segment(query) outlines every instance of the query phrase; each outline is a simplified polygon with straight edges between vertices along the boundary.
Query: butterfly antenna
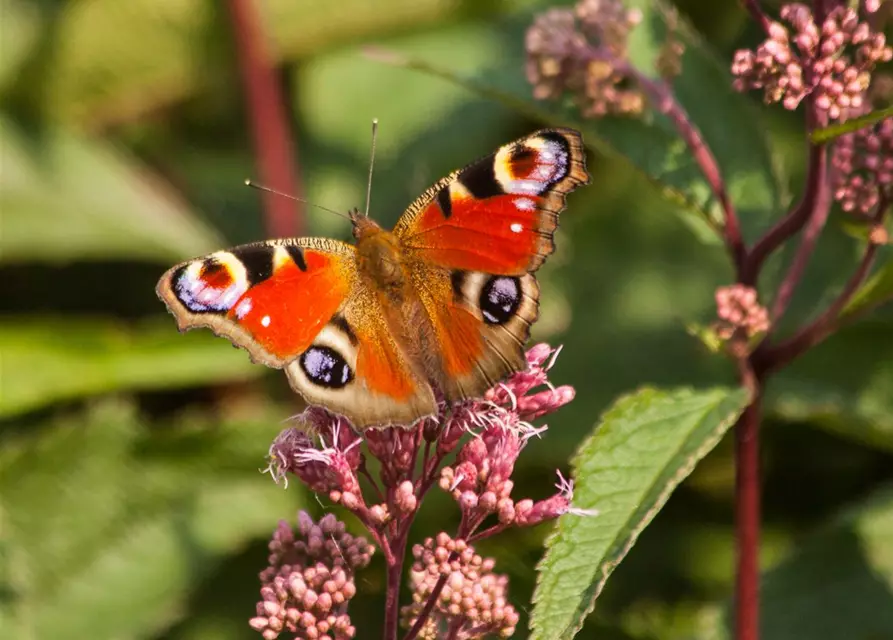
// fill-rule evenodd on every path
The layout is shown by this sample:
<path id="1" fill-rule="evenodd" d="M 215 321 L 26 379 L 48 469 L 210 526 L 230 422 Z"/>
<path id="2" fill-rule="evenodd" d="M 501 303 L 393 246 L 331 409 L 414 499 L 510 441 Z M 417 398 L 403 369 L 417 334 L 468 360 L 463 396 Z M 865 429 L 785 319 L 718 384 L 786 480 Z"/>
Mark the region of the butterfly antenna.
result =
<path id="1" fill-rule="evenodd" d="M 370 208 L 371 192 L 376 144 L 378 123 L 377 117 L 372 120 L 372 134 L 371 153 L 367 186 L 365 215 L 368 219 Z"/>
<path id="2" fill-rule="evenodd" d="M 336 215 L 351 221 L 351 218 L 347 215 L 341 212 L 310 202 L 306 200 L 257 183 L 249 179 L 245 179 L 245 185 L 255 189 L 273 194 L 295 201 L 300 202 L 319 209 Z"/>

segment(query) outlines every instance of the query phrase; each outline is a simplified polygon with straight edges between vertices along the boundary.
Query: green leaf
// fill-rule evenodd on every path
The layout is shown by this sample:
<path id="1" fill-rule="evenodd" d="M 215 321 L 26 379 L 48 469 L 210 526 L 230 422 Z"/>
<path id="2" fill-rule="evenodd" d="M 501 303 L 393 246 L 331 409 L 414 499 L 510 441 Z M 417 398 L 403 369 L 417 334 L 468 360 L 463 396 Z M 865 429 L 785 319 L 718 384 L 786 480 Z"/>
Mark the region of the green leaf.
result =
<path id="1" fill-rule="evenodd" d="M 129 389 L 157 389 L 209 384 L 233 380 L 244 380 L 264 373 L 265 367 L 252 364 L 244 351 L 233 349 L 227 342 L 203 330 L 179 334 L 172 319 L 166 318 L 134 327 L 101 319 L 69 318 L 23 318 L 8 317 L 0 321 L 0 379 L 2 386 L 0 397 L 0 417 L 37 408 L 57 401 Z"/>
<path id="2" fill-rule="evenodd" d="M 840 124 L 836 124 L 825 128 L 814 131 L 810 134 L 811 140 L 817 144 L 825 143 L 833 140 L 838 137 L 872 125 L 887 118 L 893 117 L 893 105 L 885 108 L 875 110 L 867 114 Z"/>
<path id="3" fill-rule="evenodd" d="M 79 259 L 108 259 L 174 261 L 215 250 L 223 244 L 220 235 L 201 222 L 183 203 L 178 202 L 157 183 L 153 183 L 151 175 L 132 158 L 102 142 L 55 130 L 31 138 L 8 119 L 0 117 L 0 145 L 3 149 L 4 168 L 0 175 L 0 237 L 4 238 L 0 262 L 36 261 L 63 262 Z"/>
<path id="4" fill-rule="evenodd" d="M 794 553 L 763 575 L 761 586 L 761 639 L 766 640 L 780 640 L 814 638 L 825 640 L 879 639 L 893 637 L 893 486 L 879 490 L 865 503 L 849 509 L 828 526 L 801 540 Z M 729 606 L 725 611 L 724 631 L 715 627 L 707 638 L 731 638 L 731 610 Z"/>
<path id="5" fill-rule="evenodd" d="M 598 120 L 582 120 L 577 108 L 566 103 L 535 101 L 524 73 L 523 32 L 533 18 L 526 18 L 524 23 L 504 27 L 503 39 L 509 44 L 499 59 L 499 66 L 471 78 L 424 59 L 370 48 L 369 54 L 382 62 L 423 72 L 462 86 L 480 96 L 497 101 L 522 114 L 555 125 L 570 126 L 581 130 L 588 145 L 601 152 L 624 157 L 646 176 L 672 201 L 683 206 L 681 215 L 704 238 L 704 226 L 717 227 L 721 218 L 709 186 L 682 140 L 665 117 L 648 113 L 640 118 L 605 118 Z M 683 25 L 678 36 L 686 43 L 682 75 L 674 81 L 674 91 L 716 156 L 725 178 L 727 189 L 747 231 L 753 232 L 781 210 L 782 203 L 786 198 L 763 127 L 747 98 L 732 91 L 728 71 L 695 35 L 693 31 Z M 643 1 L 631 3 L 643 12 L 643 24 L 633 31 L 630 56 L 644 73 L 654 74 L 653 65 L 667 29 L 665 19 L 666 12 L 661 3 Z"/>
<path id="6" fill-rule="evenodd" d="M 877 318 L 862 321 L 844 329 L 808 352 L 767 383 L 766 410 L 772 415 L 792 421 L 808 422 L 838 435 L 876 448 L 893 451 L 893 375 L 893 323 L 889 319 Z"/>
<path id="7" fill-rule="evenodd" d="M 670 390 L 644 389 L 620 399 L 604 415 L 594 434 L 580 448 L 573 461 L 575 483 L 574 506 L 583 509 L 598 509 L 598 516 L 563 515 L 547 543 L 547 552 L 540 565 L 531 624 L 534 637 L 542 640 L 572 637 L 579 631 L 614 569 L 622 561 L 641 533 L 665 503 L 675 488 L 694 468 L 698 461 L 718 443 L 748 402 L 748 393 L 742 389 L 717 388 L 701 391 L 688 389 Z"/>
<path id="8" fill-rule="evenodd" d="M 882 265 L 855 293 L 841 313 L 842 318 L 858 314 L 884 303 L 893 301 L 893 258 Z"/>
<path id="9" fill-rule="evenodd" d="M 58 637 L 123 638 L 148 637 L 182 615 L 191 592 L 225 555 L 237 551 L 253 539 L 268 537 L 279 518 L 292 518 L 300 490 L 284 491 L 256 470 L 262 466 L 267 446 L 279 428 L 275 417 L 260 422 L 226 421 L 189 434 L 219 454 L 208 458 L 202 448 L 177 452 L 174 459 L 145 454 L 145 437 L 131 406 L 108 401 L 80 419 L 47 426 L 6 444 L 0 456 L 0 514 L 4 522 L 4 570 L 0 575 L 0 585 L 5 593 L 0 612 L 11 637 L 29 639 Z"/>

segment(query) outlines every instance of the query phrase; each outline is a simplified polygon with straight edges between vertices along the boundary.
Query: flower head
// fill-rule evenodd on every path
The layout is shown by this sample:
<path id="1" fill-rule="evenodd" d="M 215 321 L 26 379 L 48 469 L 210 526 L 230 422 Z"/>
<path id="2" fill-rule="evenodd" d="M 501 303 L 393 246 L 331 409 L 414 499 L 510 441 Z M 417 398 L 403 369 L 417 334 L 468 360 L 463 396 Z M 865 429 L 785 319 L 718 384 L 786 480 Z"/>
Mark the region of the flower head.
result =
<path id="1" fill-rule="evenodd" d="M 738 50 L 733 59 L 732 72 L 736 79 L 734 85 L 739 91 L 754 89 L 762 90 L 767 103 L 780 102 L 788 109 L 795 109 L 807 95 L 812 95 L 815 106 L 833 120 L 844 120 L 859 112 L 864 103 L 864 94 L 869 85 L 872 71 L 877 64 L 893 59 L 893 50 L 887 44 L 883 33 L 874 31 L 868 22 L 860 19 L 856 9 L 838 4 L 819 23 L 808 6 L 798 3 L 783 5 L 779 16 L 785 22 L 770 22 L 767 39 L 754 50 Z"/>
<path id="2" fill-rule="evenodd" d="M 356 631 L 347 613 L 347 603 L 356 593 L 354 570 L 367 566 L 375 549 L 363 539 L 346 533 L 345 526 L 331 514 L 326 515 L 316 524 L 305 511 L 298 513 L 298 527 L 296 531 L 282 520 L 269 543 L 269 566 L 260 574 L 262 599 L 257 605 L 257 616 L 249 621 L 250 626 L 261 633 L 265 640 L 274 640 L 285 630 L 295 638 L 345 640 L 354 637 Z"/>
<path id="3" fill-rule="evenodd" d="M 769 329 L 769 319 L 767 310 L 758 302 L 756 289 L 745 285 L 735 284 L 725 287 L 718 288 L 715 295 L 719 320 L 716 331 L 720 338 L 727 340 L 740 331 L 747 337 L 752 337 Z"/>
<path id="4" fill-rule="evenodd" d="M 893 194 L 893 118 L 887 118 L 872 125 L 844 135 L 835 141 L 832 156 L 832 163 L 835 169 L 835 184 L 834 197 L 845 211 L 860 214 L 868 214 L 879 205 L 883 209 L 883 202 L 889 203 Z"/>
<path id="5" fill-rule="evenodd" d="M 453 539 L 445 533 L 441 533 L 435 538 L 427 538 L 423 544 L 413 546 L 414 561 L 410 573 L 410 586 L 414 602 L 402 609 L 404 625 L 410 627 L 415 623 L 427 600 L 435 594 L 437 599 L 432 613 L 423 626 L 419 638 L 434 640 L 443 636 L 441 632 L 448 627 L 457 631 L 452 637 L 467 639 L 496 635 L 507 638 L 512 635 L 519 620 L 518 612 L 508 602 L 507 593 L 508 577 L 492 573 L 495 564 L 493 560 L 479 556 L 472 546 L 462 539 Z"/>
<path id="6" fill-rule="evenodd" d="M 629 72 L 626 62 L 629 32 L 641 21 L 641 12 L 627 9 L 621 0 L 581 0 L 574 9 L 553 8 L 537 17 L 526 33 L 527 67 L 527 79 L 533 86 L 534 97 L 540 99 L 556 99 L 569 90 L 586 116 L 601 116 L 611 114 L 639 114 L 644 108 L 644 96 Z"/>

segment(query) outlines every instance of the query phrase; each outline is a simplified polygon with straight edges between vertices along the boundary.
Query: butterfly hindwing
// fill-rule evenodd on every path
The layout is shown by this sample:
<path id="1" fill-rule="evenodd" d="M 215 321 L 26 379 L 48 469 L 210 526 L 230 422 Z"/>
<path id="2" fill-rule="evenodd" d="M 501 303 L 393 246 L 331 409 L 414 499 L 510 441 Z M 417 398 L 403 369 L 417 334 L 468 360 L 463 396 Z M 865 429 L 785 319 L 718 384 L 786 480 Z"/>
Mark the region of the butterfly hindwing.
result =
<path id="1" fill-rule="evenodd" d="M 181 331 L 204 326 L 247 350 L 254 361 L 285 370 L 291 384 L 308 402 L 325 405 L 335 412 L 350 416 L 356 427 L 411 420 L 433 413 L 436 408 L 432 391 L 389 332 L 379 300 L 357 275 L 355 246 L 333 240 L 316 238 L 302 238 L 245 245 L 179 264 L 162 275 L 156 291 L 176 318 Z"/>

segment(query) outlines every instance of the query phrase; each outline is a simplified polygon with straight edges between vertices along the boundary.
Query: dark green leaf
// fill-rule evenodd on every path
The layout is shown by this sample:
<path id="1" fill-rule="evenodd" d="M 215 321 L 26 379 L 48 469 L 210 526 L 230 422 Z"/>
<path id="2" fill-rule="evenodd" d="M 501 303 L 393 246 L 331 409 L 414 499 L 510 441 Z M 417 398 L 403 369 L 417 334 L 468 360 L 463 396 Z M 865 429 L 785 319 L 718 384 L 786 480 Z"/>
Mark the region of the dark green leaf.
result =
<path id="1" fill-rule="evenodd" d="M 598 516 L 563 515 L 547 543 L 547 553 L 540 565 L 531 624 L 536 639 L 569 639 L 579 630 L 612 572 L 627 554 L 640 534 L 661 508 L 679 483 L 692 471 L 699 460 L 715 446 L 746 405 L 749 395 L 742 389 L 717 388 L 703 391 L 645 389 L 619 400 L 604 415 L 596 431 L 580 448 L 573 461 L 576 488 L 573 502 L 576 508 L 599 510 Z"/>
<path id="2" fill-rule="evenodd" d="M 785 419 L 812 423 L 837 434 L 877 448 L 893 451 L 893 376 L 893 323 L 885 318 L 862 321 L 844 329 L 813 349 L 769 381 L 767 387 L 767 411 Z"/>

